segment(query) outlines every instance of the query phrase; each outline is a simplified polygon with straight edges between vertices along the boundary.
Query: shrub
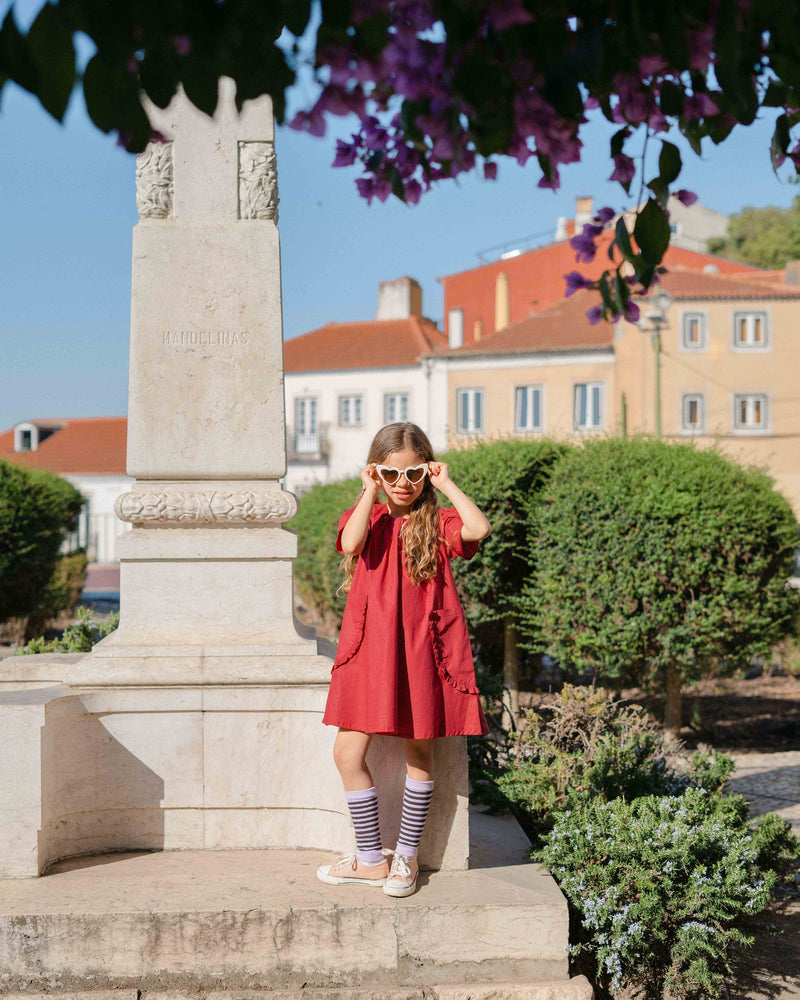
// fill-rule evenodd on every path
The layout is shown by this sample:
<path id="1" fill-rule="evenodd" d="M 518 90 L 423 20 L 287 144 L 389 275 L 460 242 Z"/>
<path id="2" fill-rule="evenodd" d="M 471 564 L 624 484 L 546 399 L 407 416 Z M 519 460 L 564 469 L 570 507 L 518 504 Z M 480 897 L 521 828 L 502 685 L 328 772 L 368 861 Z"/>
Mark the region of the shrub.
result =
<path id="1" fill-rule="evenodd" d="M 717 658 L 731 672 L 757 656 L 766 656 L 777 641 L 791 632 L 800 604 L 800 593 L 788 586 L 797 540 L 797 522 L 788 502 L 776 492 L 765 473 L 744 468 L 714 452 L 649 440 L 606 439 L 587 443 L 582 449 L 567 452 L 560 460 L 542 494 L 538 530 L 532 550 L 534 575 L 529 592 L 527 627 L 538 642 L 541 632 L 551 655 L 608 680 L 667 686 L 667 725 L 680 728 L 680 680 L 697 676 L 706 662 Z"/>
<path id="2" fill-rule="evenodd" d="M 657 722 L 640 706 L 624 704 L 603 688 L 565 686 L 553 703 L 527 712 L 520 735 L 511 736 L 507 757 L 498 779 L 499 790 L 507 797 L 526 832 L 534 843 L 554 824 L 558 812 L 595 800 L 605 802 L 620 798 L 628 800 L 645 795 L 674 795 L 690 787 L 701 787 L 709 791 L 721 790 L 734 765 L 730 758 L 713 750 L 695 752 L 687 767 L 679 753 L 681 744 L 665 734 Z"/>
<path id="3" fill-rule="evenodd" d="M 294 564 L 295 578 L 299 594 L 304 601 L 317 609 L 320 614 L 333 616 L 337 629 L 341 623 L 346 597 L 339 591 L 343 578 L 340 555 L 335 549 L 338 521 L 342 513 L 356 503 L 361 489 L 361 480 L 354 478 L 334 483 L 316 486 L 302 496 L 298 512 L 287 526 L 298 534 L 298 554 Z"/>
<path id="4" fill-rule="evenodd" d="M 60 557 L 55 566 L 52 578 L 44 590 L 38 603 L 31 611 L 28 616 L 25 633 L 25 638 L 30 641 L 34 637 L 42 635 L 49 623 L 61 615 L 72 616 L 83 589 L 89 558 L 84 550 L 76 551 Z"/>
<path id="5" fill-rule="evenodd" d="M 36 609 L 53 577 L 61 546 L 67 533 L 75 529 L 83 500 L 81 495 L 68 481 L 44 471 L 26 468 L 0 460 L 0 623 L 15 618 L 25 619 Z"/>
<path id="6" fill-rule="evenodd" d="M 779 874 L 799 847 L 786 822 L 773 814 L 761 818 L 752 829 L 748 825 L 748 807 L 742 796 L 725 796 L 691 787 L 678 796 L 644 796 L 633 800 L 591 801 L 559 814 L 545 844 L 534 856 L 546 865 L 556 878 L 583 926 L 573 952 L 587 951 L 595 958 L 598 977 L 614 990 L 633 984 L 647 1000 L 661 1000 L 667 990 L 672 998 L 696 999 L 722 996 L 725 974 L 730 972 L 729 953 L 731 945 L 753 942 L 736 925 L 766 907 Z"/>
<path id="7" fill-rule="evenodd" d="M 113 613 L 103 622 L 96 622 L 89 608 L 78 608 L 77 621 L 67 627 L 60 638 L 47 641 L 42 637 L 35 638 L 22 648 L 16 649 L 16 655 L 47 653 L 62 653 L 89 652 L 96 643 L 116 629 L 119 623 L 119 613 Z"/>

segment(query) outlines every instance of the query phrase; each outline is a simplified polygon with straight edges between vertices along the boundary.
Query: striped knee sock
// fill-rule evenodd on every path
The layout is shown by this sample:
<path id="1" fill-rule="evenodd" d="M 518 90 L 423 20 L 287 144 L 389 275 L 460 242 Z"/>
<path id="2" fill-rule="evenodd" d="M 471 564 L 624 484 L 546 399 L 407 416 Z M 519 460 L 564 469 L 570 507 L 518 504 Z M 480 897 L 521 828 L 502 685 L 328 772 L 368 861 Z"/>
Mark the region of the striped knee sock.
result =
<path id="1" fill-rule="evenodd" d="M 404 795 L 400 829 L 396 850 L 397 854 L 407 857 L 416 857 L 419 843 L 427 816 L 434 785 L 434 781 L 418 781 L 407 776 Z"/>
<path id="2" fill-rule="evenodd" d="M 384 859 L 381 850 L 381 839 L 379 825 L 377 792 L 374 786 L 366 790 L 350 791 L 345 792 L 346 798 L 355 830 L 356 840 L 356 856 L 361 863 L 367 865 L 376 865 Z"/>

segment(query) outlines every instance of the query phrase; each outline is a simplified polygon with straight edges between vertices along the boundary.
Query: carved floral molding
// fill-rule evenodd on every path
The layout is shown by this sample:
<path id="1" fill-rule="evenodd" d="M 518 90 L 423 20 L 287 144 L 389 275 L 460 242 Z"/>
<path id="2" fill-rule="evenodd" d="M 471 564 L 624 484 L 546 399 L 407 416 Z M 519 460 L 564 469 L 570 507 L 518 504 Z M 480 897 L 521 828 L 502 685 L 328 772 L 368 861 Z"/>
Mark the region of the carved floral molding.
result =
<path id="1" fill-rule="evenodd" d="M 140 218 L 168 218 L 172 216 L 174 192 L 173 179 L 173 142 L 150 142 L 142 153 L 138 154 L 136 170 L 137 206 Z"/>
<path id="2" fill-rule="evenodd" d="M 239 153 L 239 218 L 244 219 L 262 219 L 278 222 L 278 198 L 276 154 L 273 143 L 264 141 L 240 141 L 238 145 Z"/>
<path id="3" fill-rule="evenodd" d="M 144 526 L 164 526 L 170 524 L 232 525 L 245 524 L 278 524 L 289 520 L 297 512 L 297 501 L 293 494 L 278 490 L 256 492 L 231 492 L 217 491 L 195 492 L 131 492 L 120 495 L 115 504 L 115 512 L 121 520 Z"/>

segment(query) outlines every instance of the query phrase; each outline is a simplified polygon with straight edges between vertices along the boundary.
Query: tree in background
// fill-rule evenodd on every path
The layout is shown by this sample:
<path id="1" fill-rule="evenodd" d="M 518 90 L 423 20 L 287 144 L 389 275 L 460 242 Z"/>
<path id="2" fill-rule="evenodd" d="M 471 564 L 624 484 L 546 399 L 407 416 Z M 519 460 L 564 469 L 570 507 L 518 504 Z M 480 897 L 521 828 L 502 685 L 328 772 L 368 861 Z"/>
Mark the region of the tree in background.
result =
<path id="1" fill-rule="evenodd" d="M 531 559 L 535 541 L 536 509 L 552 468 L 568 447 L 548 440 L 520 440 L 509 439 L 477 444 L 472 448 L 448 452 L 441 458 L 448 463 L 454 481 L 470 496 L 486 515 L 492 527 L 491 535 L 480 544 L 477 554 L 469 561 L 455 560 L 451 566 L 473 634 L 481 646 L 502 650 L 504 685 L 509 689 L 511 716 L 516 719 L 519 707 L 519 625 L 522 612 L 520 597 L 535 567 Z"/>
<path id="2" fill-rule="evenodd" d="M 216 108 L 218 76 L 227 74 L 237 82 L 237 103 L 269 93 L 279 122 L 285 120 L 285 91 L 300 79 L 305 105 L 290 124 L 322 136 L 328 115 L 354 115 L 355 129 L 350 141 L 339 141 L 335 165 L 361 164 L 363 174 L 355 183 L 366 200 L 394 195 L 412 204 L 436 182 L 481 167 L 486 178 L 495 178 L 501 158 L 537 163 L 540 187 L 558 188 L 561 168 L 582 158 L 582 131 L 595 108 L 617 127 L 610 143 L 608 167 L 627 195 L 638 180 L 638 205 L 647 179 L 648 196 L 629 234 L 624 221 L 617 223 L 611 264 L 596 284 L 603 298 L 599 313 L 637 319 L 638 307 L 631 296 L 650 287 L 671 237 L 666 202 L 681 173 L 681 154 L 664 136 L 675 126 L 699 155 L 704 141 L 722 144 L 736 127 L 750 125 L 760 113 L 775 117 L 771 156 L 776 169 L 787 159 L 800 168 L 800 47 L 796 45 L 800 0 L 761 4 L 747 0 L 680 0 L 664 5 L 642 0 L 573 1 L 497 0 L 235 0 L 54 0 L 44 5 L 27 33 L 20 32 L 10 8 L 0 31 L 0 88 L 10 79 L 34 94 L 55 118 L 62 120 L 76 82 L 81 84 L 90 118 L 104 131 L 116 130 L 127 149 L 140 151 L 152 135 L 139 98 L 142 92 L 163 109 L 181 84 L 191 102 L 209 114 Z M 594 259 L 597 237 L 617 213 L 606 207 L 572 240 L 579 262 Z M 80 32 L 96 47 L 84 71 L 79 72 L 75 36 Z M 689 203 L 695 196 L 679 189 L 676 196 Z"/>
<path id="3" fill-rule="evenodd" d="M 800 196 L 796 196 L 791 207 L 784 209 L 773 206 L 758 208 L 747 207 L 730 217 L 727 236 L 722 238 L 712 238 L 708 244 L 710 252 L 731 259 L 769 269 L 783 268 L 789 261 L 800 260 Z"/>
<path id="4" fill-rule="evenodd" d="M 800 592 L 787 586 L 798 541 L 798 524 L 790 506 L 763 472 L 744 468 L 714 452 L 649 440 L 606 439 L 587 443 L 582 449 L 568 452 L 557 465 L 541 497 L 539 526 L 532 552 L 534 574 L 529 591 L 527 628 L 544 641 L 555 658 L 595 672 L 603 680 L 660 686 L 666 690 L 665 726 L 678 731 L 681 724 L 681 684 L 711 664 L 729 673 L 757 656 L 766 656 L 774 643 L 792 631 L 800 605 Z"/>
<path id="5" fill-rule="evenodd" d="M 25 621 L 34 614 L 42 618 L 42 602 L 46 593 L 58 601 L 70 594 L 70 588 L 57 570 L 62 545 L 68 533 L 76 529 L 78 517 L 84 501 L 80 493 L 67 480 L 42 470 L 30 469 L 0 460 L 0 624 L 16 618 L 23 620 L 20 639 L 24 638 Z M 53 615 L 62 610 L 63 606 L 53 608 Z"/>

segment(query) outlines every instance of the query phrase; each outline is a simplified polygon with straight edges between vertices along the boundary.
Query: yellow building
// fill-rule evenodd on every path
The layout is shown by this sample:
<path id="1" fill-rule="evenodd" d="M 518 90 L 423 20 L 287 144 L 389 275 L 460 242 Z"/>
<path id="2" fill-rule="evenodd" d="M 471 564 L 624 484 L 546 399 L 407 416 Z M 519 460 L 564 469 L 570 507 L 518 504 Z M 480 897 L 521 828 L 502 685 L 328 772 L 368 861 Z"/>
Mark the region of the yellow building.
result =
<path id="1" fill-rule="evenodd" d="M 660 413 L 662 438 L 669 440 L 693 440 L 702 447 L 714 446 L 743 463 L 765 467 L 800 515 L 800 285 L 736 276 L 672 268 L 655 291 L 666 291 L 671 299 L 661 324 L 653 321 L 652 299 L 643 301 L 641 323 L 590 324 L 584 313 L 596 302 L 596 293 L 580 292 L 552 308 L 514 324 L 480 342 L 446 353 L 448 373 L 448 439 L 451 447 L 481 438 L 533 435 L 575 440 L 593 434 L 656 433 L 657 367 L 660 371 Z M 652 332 L 659 324 L 661 347 L 658 367 Z"/>

